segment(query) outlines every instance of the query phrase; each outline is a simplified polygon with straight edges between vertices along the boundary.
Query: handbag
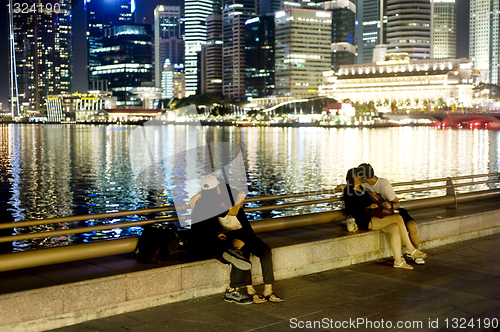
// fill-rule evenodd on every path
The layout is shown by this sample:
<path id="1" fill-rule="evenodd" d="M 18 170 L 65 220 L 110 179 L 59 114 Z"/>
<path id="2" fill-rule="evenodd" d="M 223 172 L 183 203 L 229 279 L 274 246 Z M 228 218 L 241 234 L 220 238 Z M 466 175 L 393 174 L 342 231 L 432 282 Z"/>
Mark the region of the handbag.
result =
<path id="1" fill-rule="evenodd" d="M 377 193 L 369 192 L 368 193 L 373 202 L 378 205 L 378 208 L 372 209 L 365 208 L 365 212 L 366 212 L 378 218 L 382 219 L 387 216 L 390 216 L 395 214 L 399 214 L 399 210 L 389 209 L 385 208 L 381 206 L 384 201 Z"/>

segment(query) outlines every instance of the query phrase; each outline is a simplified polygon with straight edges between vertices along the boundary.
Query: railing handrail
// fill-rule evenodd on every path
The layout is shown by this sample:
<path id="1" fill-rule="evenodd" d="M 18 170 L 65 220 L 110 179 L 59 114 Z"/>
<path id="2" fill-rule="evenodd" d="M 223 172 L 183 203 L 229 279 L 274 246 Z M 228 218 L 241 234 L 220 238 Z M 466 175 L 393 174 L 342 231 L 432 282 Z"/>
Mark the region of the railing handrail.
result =
<path id="1" fill-rule="evenodd" d="M 0 237 L 0 243 L 46 237 L 66 235 L 128 227 L 140 226 L 160 222 L 174 222 L 180 219 L 177 217 L 162 217 L 158 218 L 137 221 L 119 222 L 99 225 L 32 233 L 20 234 Z M 172 205 L 164 207 L 114 212 L 46 219 L 34 220 L 0 224 L 0 229 L 16 228 L 87 220 L 111 218 L 124 216 L 174 211 L 176 210 Z M 489 173 L 484 174 L 433 179 L 394 183 L 395 187 L 456 180 L 472 179 L 486 177 L 497 176 L 497 179 L 493 179 L 435 186 L 406 189 L 396 191 L 397 194 L 424 191 L 443 189 L 454 187 L 469 186 L 481 184 L 500 182 L 500 173 Z M 288 203 L 268 205 L 256 207 L 248 207 L 243 210 L 246 212 L 265 211 L 299 206 L 319 204 L 336 202 L 342 199 L 338 197 L 319 199 Z M 244 202 L 249 202 L 273 200 L 280 200 L 290 198 L 309 196 L 328 195 L 338 194 L 340 192 L 333 189 L 310 191 L 308 192 L 247 198 Z M 187 209 L 187 205 L 181 207 Z M 190 216 L 183 216 L 184 219 Z"/>

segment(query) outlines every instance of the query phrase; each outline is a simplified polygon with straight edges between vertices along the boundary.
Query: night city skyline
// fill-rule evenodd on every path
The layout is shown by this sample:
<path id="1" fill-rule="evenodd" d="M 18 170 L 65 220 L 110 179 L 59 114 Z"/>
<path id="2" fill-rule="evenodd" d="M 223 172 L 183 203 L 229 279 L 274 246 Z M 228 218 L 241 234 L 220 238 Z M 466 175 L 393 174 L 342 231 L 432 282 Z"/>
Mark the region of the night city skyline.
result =
<path id="1" fill-rule="evenodd" d="M 73 63 L 73 91 L 85 92 L 87 90 L 86 51 L 85 31 L 86 31 L 83 5 L 83 1 L 79 1 L 73 10 L 72 14 L 73 52 L 74 56 Z M 9 78 L 8 57 L 8 20 L 7 11 L 0 12 L 0 58 L 4 59 L 0 64 L 0 77 L 5 77 L 0 83 L 0 100 L 3 104 L 3 109 L 8 109 L 9 91 L 8 76 Z M 464 57 L 468 58 L 469 28 L 469 0 L 457 0 L 457 58 Z M 135 23 L 142 23 L 153 24 L 153 11 L 156 6 L 160 4 L 165 5 L 183 5 L 183 2 L 179 0 L 173 1 L 136 0 Z M 459 22 L 467 22 L 467 24 L 462 24 Z"/>

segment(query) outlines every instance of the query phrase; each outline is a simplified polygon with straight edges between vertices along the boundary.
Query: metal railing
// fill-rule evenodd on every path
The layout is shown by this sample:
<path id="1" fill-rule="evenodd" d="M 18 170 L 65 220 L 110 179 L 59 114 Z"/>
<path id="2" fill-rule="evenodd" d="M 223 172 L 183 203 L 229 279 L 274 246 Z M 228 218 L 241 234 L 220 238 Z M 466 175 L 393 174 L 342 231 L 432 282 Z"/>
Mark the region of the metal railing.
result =
<path id="1" fill-rule="evenodd" d="M 36 266 L 86 259 L 133 252 L 137 244 L 138 237 L 124 238 L 25 251 L 0 255 L 0 271 L 4 271 Z M 426 198 L 402 201 L 402 206 L 409 210 L 439 206 L 456 207 L 458 203 L 484 199 L 500 197 L 500 189 L 496 188 L 492 189 L 459 193 L 455 190 L 461 187 L 495 183 L 500 184 L 500 173 L 485 174 L 442 178 L 416 181 L 393 183 L 394 187 L 404 189 L 396 190 L 396 194 L 427 192 L 433 190 L 446 190 L 445 195 Z M 252 221 L 251 225 L 256 233 L 273 231 L 344 220 L 347 215 L 340 209 L 335 210 Z M 245 202 L 279 201 L 288 199 L 310 197 L 314 198 L 298 202 L 291 202 L 244 208 L 245 212 L 267 211 L 294 207 L 338 202 L 342 200 L 338 191 L 334 189 L 326 189 L 317 191 L 247 198 Z M 9 242 L 48 237 L 83 233 L 120 228 L 125 228 L 161 222 L 176 222 L 180 219 L 176 217 L 161 217 L 145 220 L 122 222 L 116 222 L 108 224 L 12 235 L 0 237 L 0 242 Z M 91 220 L 121 217 L 134 215 L 149 214 L 176 211 L 173 206 L 156 208 L 95 214 L 38 220 L 33 220 L 0 224 L 0 229 L 7 229 Z M 317 199 L 318 196 L 331 196 L 326 198 Z M 480 178 L 487 179 L 476 181 Z M 409 186 L 421 186 L 411 188 Z"/>

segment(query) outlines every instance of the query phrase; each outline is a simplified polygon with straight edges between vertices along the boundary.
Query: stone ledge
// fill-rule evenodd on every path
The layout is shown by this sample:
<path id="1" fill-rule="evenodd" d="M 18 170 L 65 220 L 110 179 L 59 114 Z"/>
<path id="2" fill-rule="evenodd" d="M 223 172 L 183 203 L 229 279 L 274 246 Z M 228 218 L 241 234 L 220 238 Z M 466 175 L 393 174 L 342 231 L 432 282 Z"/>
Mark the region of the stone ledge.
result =
<path id="1" fill-rule="evenodd" d="M 215 260 L 205 260 L 113 276 L 10 294 L 0 295 L 0 331 L 40 331 L 79 323 L 85 321 L 170 303 L 223 292 L 229 283 L 229 266 L 222 264 Z M 365 231 L 336 238 L 275 248 L 273 250 L 273 258 L 276 280 L 314 273 L 391 256 L 387 234 L 379 231 Z M 500 233 L 500 210 L 486 212 L 419 223 L 419 227 L 422 243 L 421 247 L 425 249 L 493 234 Z M 255 283 L 262 283 L 262 276 L 258 258 L 252 257 L 252 275 Z"/>

